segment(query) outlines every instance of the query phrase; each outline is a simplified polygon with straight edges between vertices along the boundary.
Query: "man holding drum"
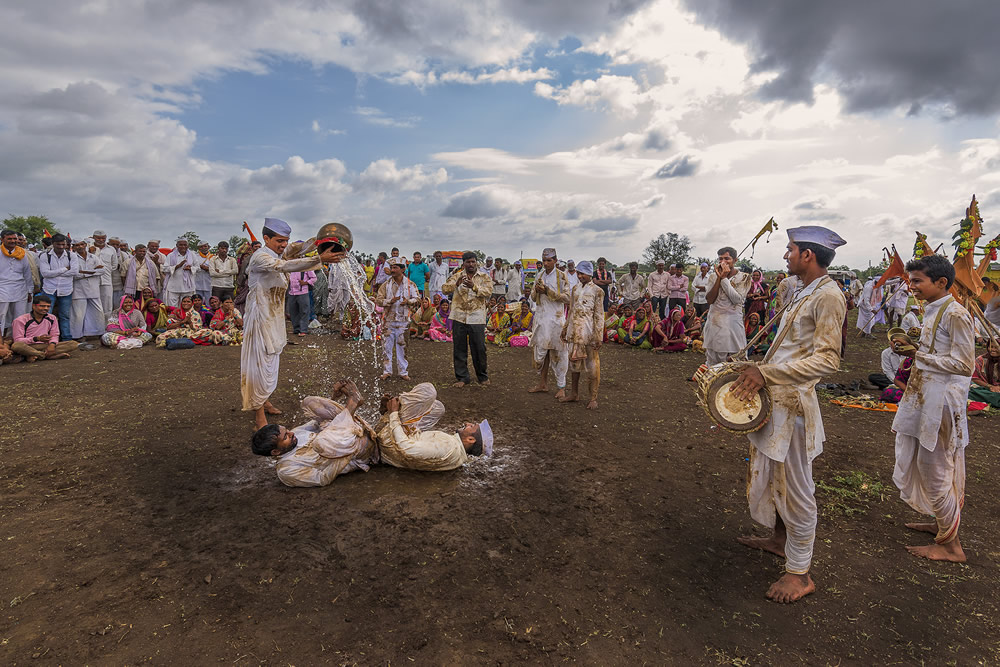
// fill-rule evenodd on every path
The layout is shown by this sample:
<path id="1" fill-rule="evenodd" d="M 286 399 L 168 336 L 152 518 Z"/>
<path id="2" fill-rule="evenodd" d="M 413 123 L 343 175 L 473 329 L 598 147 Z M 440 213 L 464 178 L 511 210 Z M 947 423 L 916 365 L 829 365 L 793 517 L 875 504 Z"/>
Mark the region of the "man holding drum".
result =
<path id="1" fill-rule="evenodd" d="M 820 226 L 806 226 L 787 230 L 789 241 L 785 256 L 790 274 L 800 278 L 804 287 L 794 295 L 791 306 L 782 319 L 774 343 L 760 365 L 746 367 L 731 389 L 741 401 L 753 398 L 766 385 L 771 392 L 772 412 L 770 421 L 760 430 L 747 434 L 752 445 L 747 488 L 751 516 L 757 522 L 773 528 L 773 534 L 766 538 L 751 536 L 739 538 L 740 543 L 786 557 L 785 574 L 768 589 L 767 598 L 784 603 L 793 602 L 816 590 L 810 572 L 817 516 L 811 461 L 822 452 L 825 435 L 815 386 L 821 378 L 839 370 L 843 322 L 846 311 L 845 297 L 836 282 L 826 274 L 836 249 L 846 242 L 834 232 Z"/>

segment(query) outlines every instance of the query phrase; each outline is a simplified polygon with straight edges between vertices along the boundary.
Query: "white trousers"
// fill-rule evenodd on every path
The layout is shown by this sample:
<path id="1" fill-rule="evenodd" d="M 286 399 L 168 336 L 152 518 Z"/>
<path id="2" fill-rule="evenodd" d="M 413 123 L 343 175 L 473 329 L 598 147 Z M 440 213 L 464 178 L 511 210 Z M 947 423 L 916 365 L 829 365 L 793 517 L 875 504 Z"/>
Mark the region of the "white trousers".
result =
<path id="1" fill-rule="evenodd" d="M 545 349 L 538 347 L 533 347 L 534 353 L 534 361 L 540 372 L 540 368 L 545 359 L 546 355 L 549 355 L 551 369 L 555 375 L 557 388 L 562 390 L 566 385 L 566 380 L 569 364 L 569 353 L 567 348 L 557 349 Z"/>
<path id="2" fill-rule="evenodd" d="M 384 350 L 385 359 L 384 370 L 385 374 L 392 374 L 393 349 L 395 351 L 398 375 L 403 376 L 408 375 L 408 363 L 405 356 L 406 346 L 406 336 L 408 327 L 408 323 L 394 323 L 387 326 L 385 331 Z"/>
<path id="3" fill-rule="evenodd" d="M 730 352 L 722 352 L 714 350 L 705 349 L 706 357 L 706 365 L 710 367 L 717 364 L 726 362 L 730 356 L 735 354 L 740 350 L 734 350 Z"/>
<path id="4" fill-rule="evenodd" d="M 254 411 L 263 407 L 277 387 L 280 362 L 280 354 L 267 354 L 264 347 L 264 343 L 256 337 L 250 337 L 245 339 L 241 349 L 241 379 L 242 411 Z"/>
<path id="5" fill-rule="evenodd" d="M 856 327 L 866 334 L 870 334 L 875 323 L 874 312 L 870 307 L 861 306 L 859 309 L 857 323 Z"/>
<path id="6" fill-rule="evenodd" d="M 810 570 L 817 522 L 817 508 L 814 495 L 815 491 L 811 467 L 806 448 L 804 420 L 799 416 L 795 421 L 790 447 L 783 463 L 772 460 L 751 445 L 747 492 L 751 517 L 760 524 L 773 528 L 776 524 L 776 516 L 780 516 L 786 528 L 787 536 L 785 547 L 786 558 L 785 571 L 792 574 L 805 574 Z"/>
<path id="7" fill-rule="evenodd" d="M 166 291 L 164 294 L 164 302 L 171 307 L 178 307 L 182 298 L 185 296 L 192 296 L 192 293 Z"/>
<path id="8" fill-rule="evenodd" d="M 935 517 L 938 528 L 935 543 L 942 544 L 951 542 L 958 536 L 965 489 L 965 448 L 955 446 L 950 453 L 948 445 L 951 441 L 953 419 L 943 419 L 935 451 L 931 452 L 921 446 L 917 438 L 896 433 L 893 481 L 900 490 L 900 498 L 916 511 Z"/>
<path id="9" fill-rule="evenodd" d="M 19 301 L 7 302 L 0 302 L 0 336 L 5 335 L 12 330 L 12 322 L 17 317 L 28 312 L 28 307 L 27 296 Z"/>
<path id="10" fill-rule="evenodd" d="M 102 285 L 100 287 L 100 299 L 103 311 L 106 313 L 111 313 L 116 309 L 117 304 L 113 303 L 113 297 L 114 291 L 112 285 Z"/>
<path id="11" fill-rule="evenodd" d="M 106 332 L 106 321 L 100 298 L 72 299 L 70 325 L 72 339 L 78 339 L 85 336 L 99 336 Z"/>

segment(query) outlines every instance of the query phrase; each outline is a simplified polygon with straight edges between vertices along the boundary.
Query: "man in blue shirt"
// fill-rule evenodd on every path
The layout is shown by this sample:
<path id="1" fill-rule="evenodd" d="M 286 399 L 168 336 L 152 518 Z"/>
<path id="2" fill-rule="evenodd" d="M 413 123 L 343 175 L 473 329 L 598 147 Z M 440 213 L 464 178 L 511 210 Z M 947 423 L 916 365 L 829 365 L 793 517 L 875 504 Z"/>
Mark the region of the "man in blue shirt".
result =
<path id="1" fill-rule="evenodd" d="M 413 260 L 406 269 L 407 277 L 414 283 L 421 295 L 425 295 L 425 285 L 430 271 L 428 265 L 422 261 L 422 256 L 420 252 L 413 252 Z"/>

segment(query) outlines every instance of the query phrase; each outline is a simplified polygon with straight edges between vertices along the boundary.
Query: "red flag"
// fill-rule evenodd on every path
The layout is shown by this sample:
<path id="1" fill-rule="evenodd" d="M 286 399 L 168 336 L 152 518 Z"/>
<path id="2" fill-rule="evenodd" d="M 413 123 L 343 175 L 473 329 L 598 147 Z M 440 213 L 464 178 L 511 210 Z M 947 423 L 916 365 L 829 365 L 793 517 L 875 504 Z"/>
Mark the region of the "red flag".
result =
<path id="1" fill-rule="evenodd" d="M 43 234 L 44 238 L 50 238 L 53 236 L 47 228 L 43 228 Z"/>
<path id="2" fill-rule="evenodd" d="M 891 260 L 890 265 L 876 284 L 875 289 L 882 287 L 889 279 L 898 278 L 902 278 L 908 285 L 908 275 L 905 270 L 905 266 L 900 257 L 895 247 L 892 246 Z"/>

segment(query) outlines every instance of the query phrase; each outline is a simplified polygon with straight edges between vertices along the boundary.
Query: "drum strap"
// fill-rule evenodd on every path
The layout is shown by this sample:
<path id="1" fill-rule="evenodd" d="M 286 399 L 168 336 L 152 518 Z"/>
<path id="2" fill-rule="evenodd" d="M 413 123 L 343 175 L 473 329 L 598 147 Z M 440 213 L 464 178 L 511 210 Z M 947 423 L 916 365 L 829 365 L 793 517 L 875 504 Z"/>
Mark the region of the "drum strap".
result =
<path id="1" fill-rule="evenodd" d="M 829 276 L 825 276 L 811 293 L 799 301 L 795 308 L 792 310 L 786 326 L 782 327 L 761 363 L 764 364 L 768 363 L 782 342 L 802 306 L 821 288 L 832 280 Z"/>
<path id="2" fill-rule="evenodd" d="M 931 341 L 928 354 L 934 354 L 936 343 L 936 336 L 939 325 L 943 317 L 945 311 L 954 299 L 950 296 L 948 296 L 946 301 L 939 309 L 932 326 L 931 335 Z"/>

